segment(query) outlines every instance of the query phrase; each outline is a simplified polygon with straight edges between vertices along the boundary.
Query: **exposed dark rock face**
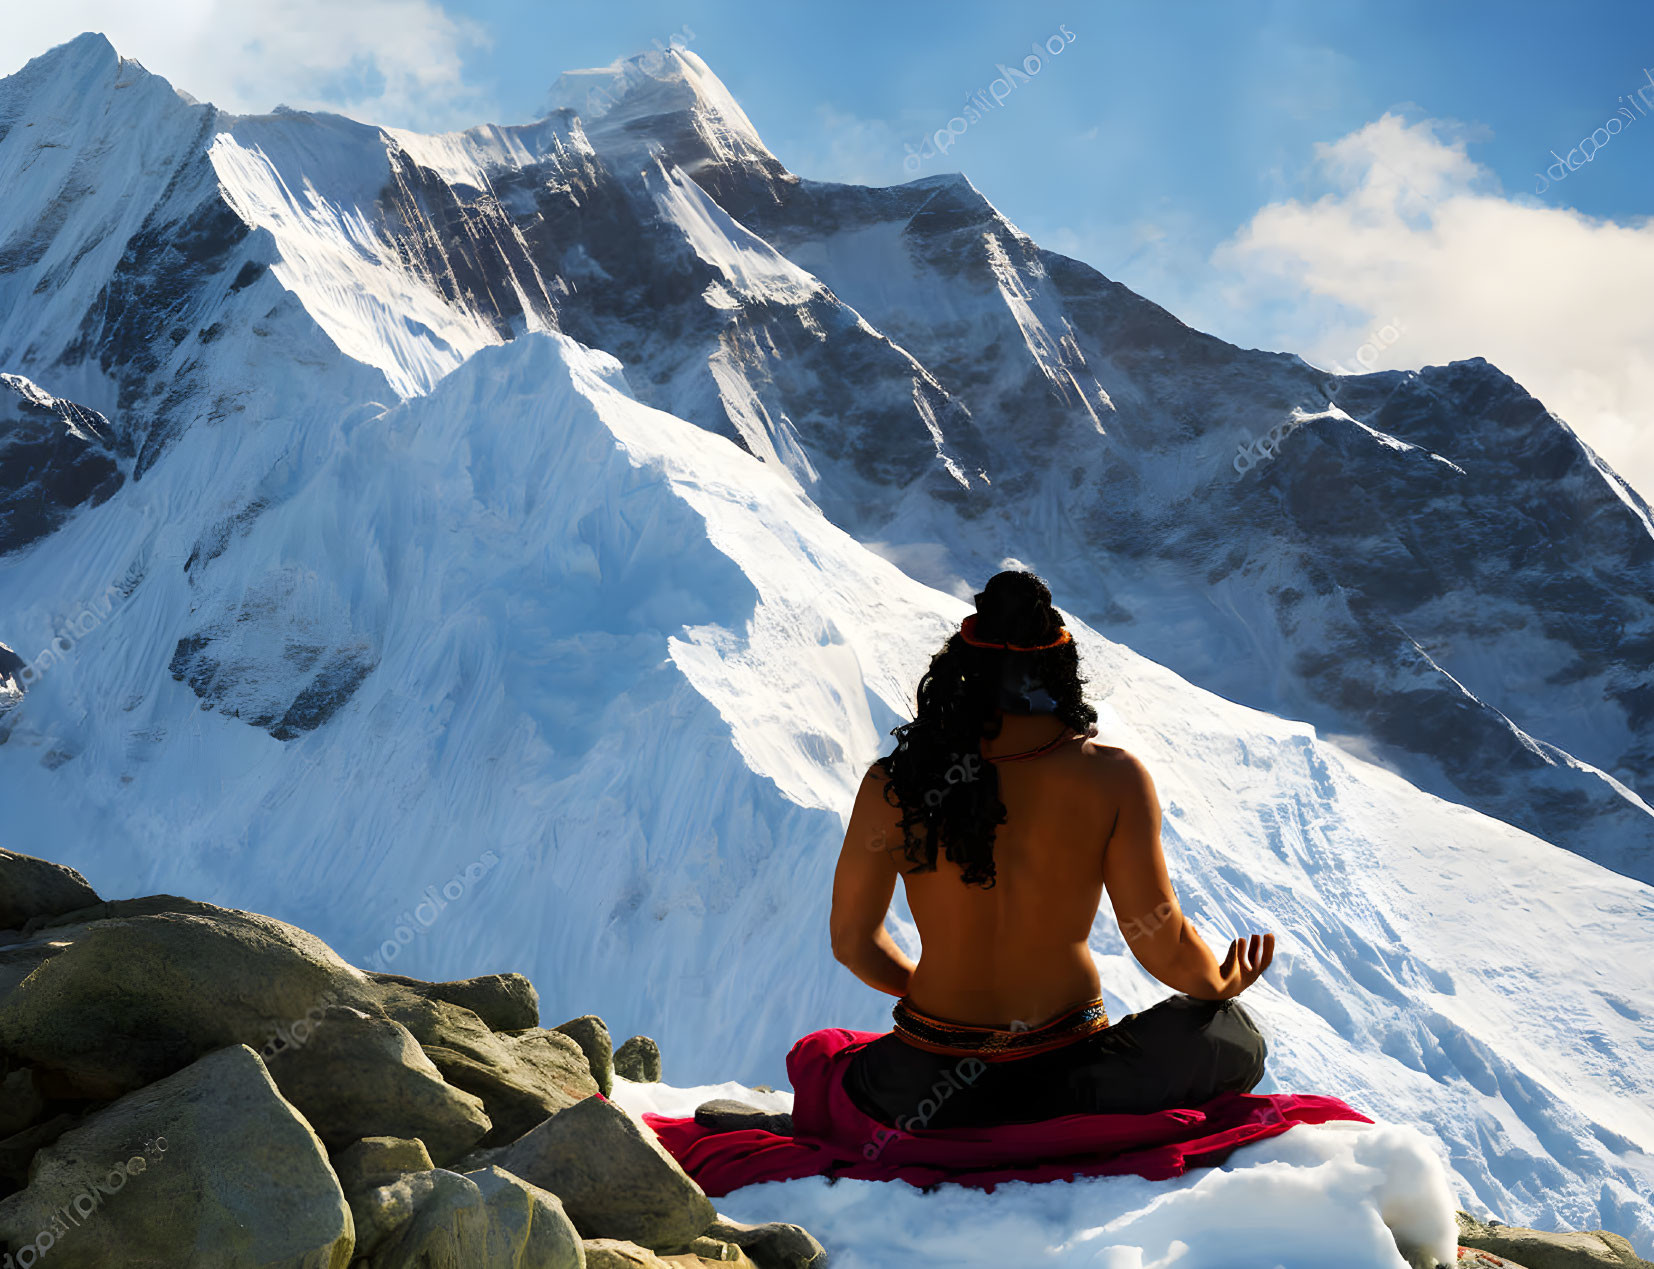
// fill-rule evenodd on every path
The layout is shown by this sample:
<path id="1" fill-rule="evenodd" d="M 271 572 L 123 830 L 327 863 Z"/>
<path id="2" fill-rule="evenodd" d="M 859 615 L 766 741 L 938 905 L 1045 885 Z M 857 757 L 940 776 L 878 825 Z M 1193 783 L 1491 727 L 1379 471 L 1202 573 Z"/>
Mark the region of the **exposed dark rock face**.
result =
<path id="1" fill-rule="evenodd" d="M 330 605 L 314 576 L 300 569 L 286 569 L 269 574 L 233 608 L 197 631 L 179 640 L 168 668 L 174 678 L 185 682 L 204 704 L 263 729 L 279 740 L 290 740 L 323 724 L 347 702 L 379 661 L 373 641 L 351 629 L 340 605 Z M 272 640 L 280 644 L 272 656 Z"/>
<path id="2" fill-rule="evenodd" d="M 77 508 L 102 504 L 120 488 L 125 478 L 118 456 L 114 430 L 100 413 L 49 395 L 21 376 L 0 373 L 0 556 L 17 551 L 56 530 Z"/>
<path id="3" fill-rule="evenodd" d="M 6 883 L 0 890 L 0 930 L 20 929 L 33 917 L 53 918 L 100 902 L 96 893 L 77 870 L 0 848 L 0 874 Z"/>

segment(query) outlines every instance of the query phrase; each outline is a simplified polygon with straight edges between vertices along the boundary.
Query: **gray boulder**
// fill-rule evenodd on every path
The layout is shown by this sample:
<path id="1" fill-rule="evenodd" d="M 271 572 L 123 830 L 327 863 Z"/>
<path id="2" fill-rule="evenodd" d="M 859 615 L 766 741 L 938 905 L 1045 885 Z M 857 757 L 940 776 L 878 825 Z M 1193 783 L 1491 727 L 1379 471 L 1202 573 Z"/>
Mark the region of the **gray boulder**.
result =
<path id="1" fill-rule="evenodd" d="M 402 1214 L 387 1231 L 377 1223 L 369 1253 L 373 1269 L 482 1269 L 495 1263 L 485 1258 L 488 1238 L 488 1214 L 482 1194 L 475 1182 L 452 1172 L 439 1169 L 402 1178 L 392 1189 L 407 1189 L 412 1210 Z M 372 1191 L 351 1201 L 353 1214 L 380 1191 Z M 375 1221 L 385 1221 L 384 1213 L 378 1213 Z"/>
<path id="2" fill-rule="evenodd" d="M 656 1042 L 647 1036 L 637 1035 L 627 1040 L 615 1051 L 613 1059 L 613 1071 L 622 1077 L 635 1082 L 659 1082 L 662 1078 L 661 1054 Z"/>
<path id="3" fill-rule="evenodd" d="M 488 1028 L 494 1031 L 515 1031 L 539 1027 L 539 1005 L 537 992 L 528 978 L 517 973 L 488 975 L 448 982 L 429 982 L 400 975 L 370 971 L 368 976 L 376 982 L 403 988 L 426 999 L 443 1001 L 464 1008 L 477 1015 Z"/>
<path id="4" fill-rule="evenodd" d="M 346 1196 L 390 1183 L 405 1173 L 432 1171 L 434 1166 L 423 1142 L 417 1138 L 369 1137 L 355 1142 L 332 1155 L 330 1162 Z"/>
<path id="5" fill-rule="evenodd" d="M 1457 1214 L 1459 1229 L 1458 1242 L 1463 1246 L 1517 1262 L 1525 1269 L 1654 1269 L 1654 1265 L 1636 1255 L 1630 1243 L 1622 1236 L 1604 1231 L 1551 1232 L 1503 1225 L 1486 1225 L 1460 1210 Z"/>
<path id="6" fill-rule="evenodd" d="M 77 1117 L 67 1112 L 60 1112 L 40 1122 L 23 1129 L 0 1141 L 0 1182 L 0 1194 L 27 1184 L 30 1163 L 36 1151 L 53 1142 L 77 1122 Z"/>
<path id="7" fill-rule="evenodd" d="M 649 1249 L 625 1240 L 608 1238 L 583 1240 L 583 1250 L 587 1269 L 679 1269 L 684 1257 L 665 1260 Z"/>
<path id="8" fill-rule="evenodd" d="M 561 1033 L 537 1029 L 495 1034 L 470 1010 L 396 984 L 384 984 L 381 1004 L 387 1013 L 411 1032 L 448 1083 L 480 1098 L 493 1127 L 480 1143 L 484 1148 L 513 1141 L 552 1114 L 599 1091 L 586 1057 L 575 1039 Z"/>
<path id="9" fill-rule="evenodd" d="M 90 911 L 119 910 L 123 915 L 55 923 L 37 930 L 31 938 L 0 950 L 0 1047 L 53 1079 L 48 1096 L 109 1100 L 178 1071 L 210 1052 L 237 1043 L 258 1049 L 322 1005 L 337 1003 L 382 1016 L 372 984 L 322 942 L 299 928 L 256 914 L 198 904 L 190 911 L 142 909 L 181 902 L 164 896 L 126 904 L 101 904 Z M 25 974 L 6 990 L 6 975 Z"/>
<path id="10" fill-rule="evenodd" d="M 284 1096 L 301 1112 L 329 1149 L 338 1149 L 367 1137 L 418 1138 L 432 1159 L 440 1167 L 476 1145 L 492 1126 L 479 1098 L 448 1084 L 405 1026 L 343 1006 L 325 1008 L 320 1021 L 302 1043 L 293 1043 L 266 1058 L 266 1064 Z"/>
<path id="11" fill-rule="evenodd" d="M 481 1190 L 489 1217 L 484 1266 L 511 1266 L 515 1269 L 581 1269 L 586 1260 L 578 1232 L 558 1197 L 498 1167 L 488 1167 L 464 1174 Z"/>
<path id="12" fill-rule="evenodd" d="M 611 1036 L 602 1018 L 596 1015 L 586 1015 L 558 1025 L 553 1030 L 571 1037 L 577 1042 L 585 1055 L 599 1090 L 607 1097 L 613 1089 L 614 1057 Z"/>
<path id="13" fill-rule="evenodd" d="M 0 848 L 0 930 L 19 931 L 33 918 L 54 916 L 98 903 L 100 898 L 82 875 L 72 868 L 27 855 Z"/>
<path id="14" fill-rule="evenodd" d="M 706 1263 L 732 1265 L 740 1269 L 758 1269 L 756 1263 L 736 1244 L 704 1235 L 691 1242 L 687 1251 Z"/>
<path id="15" fill-rule="evenodd" d="M 0 1080 L 0 1141 L 35 1124 L 43 1117 L 46 1104 L 36 1085 L 32 1070 L 26 1068 L 14 1071 Z"/>
<path id="16" fill-rule="evenodd" d="M 121 1265 L 126 1269 L 342 1269 L 351 1259 L 354 1239 L 351 1215 L 318 1137 L 280 1094 L 255 1052 L 237 1044 L 206 1055 L 182 1070 L 98 1110 L 35 1155 L 29 1187 L 0 1202 L 0 1235 L 18 1256 L 29 1245 L 50 1265 Z"/>
<path id="17" fill-rule="evenodd" d="M 524 1136 L 502 1148 L 478 1152 L 459 1166 L 497 1166 L 557 1195 L 584 1239 L 617 1238 L 657 1250 L 676 1251 L 704 1233 L 716 1217 L 711 1201 L 664 1148 L 654 1134 L 611 1101 L 595 1095 L 551 1116 Z"/>
<path id="18" fill-rule="evenodd" d="M 790 1223 L 772 1222 L 746 1225 L 719 1214 L 705 1232 L 706 1237 L 733 1244 L 741 1248 L 759 1269 L 824 1269 L 828 1261 L 827 1253 L 820 1243 L 802 1227 Z"/>
<path id="19" fill-rule="evenodd" d="M 351 1213 L 355 1232 L 355 1254 L 358 1259 L 370 1258 L 394 1234 L 411 1220 L 420 1207 L 432 1197 L 437 1187 L 437 1169 L 427 1171 L 400 1175 L 377 1185 L 348 1193 L 348 1206 Z"/>

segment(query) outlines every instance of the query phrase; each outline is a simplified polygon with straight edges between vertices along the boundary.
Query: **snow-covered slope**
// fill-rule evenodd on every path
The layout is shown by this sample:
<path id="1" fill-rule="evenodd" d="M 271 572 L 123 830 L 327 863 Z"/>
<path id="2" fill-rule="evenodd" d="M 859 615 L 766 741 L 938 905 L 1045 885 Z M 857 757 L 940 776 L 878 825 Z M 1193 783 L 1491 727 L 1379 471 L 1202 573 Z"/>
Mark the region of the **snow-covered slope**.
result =
<path id="1" fill-rule="evenodd" d="M 66 501 L 44 536 L 0 544 L 0 636 L 33 671 L 0 688 L 0 795 L 8 846 L 74 864 L 106 895 L 171 891 L 295 920 L 359 963 L 439 979 L 512 969 L 535 979 L 548 1023 L 588 1011 L 661 1040 L 673 1082 L 780 1082 L 790 1041 L 821 1024 L 884 1028 L 888 1004 L 830 961 L 827 888 L 855 783 L 901 720 L 929 655 L 969 608 L 957 596 L 1014 553 L 1055 578 L 1112 739 L 1145 757 L 1166 800 L 1165 838 L 1183 901 L 1210 936 L 1274 927 L 1282 949 L 1255 1001 L 1271 1032 L 1273 1086 L 1328 1092 L 1439 1141 L 1467 1206 L 1525 1223 L 1618 1229 L 1653 1251 L 1654 889 L 1356 757 L 1327 730 L 1387 735 L 1372 719 L 1463 720 L 1423 752 L 1456 758 L 1482 802 L 1583 818 L 1575 846 L 1635 872 L 1647 808 L 1575 758 L 1545 783 L 1482 766 L 1498 691 L 1606 763 L 1647 740 L 1647 729 L 1586 692 L 1629 674 L 1647 553 L 1609 473 L 1579 468 L 1577 441 L 1488 366 L 1471 363 L 1349 385 L 1229 501 L 1201 484 L 1190 456 L 1229 444 L 1194 408 L 1217 401 L 1227 423 L 1279 417 L 1301 362 L 1221 346 L 1088 271 L 1006 236 L 923 274 L 952 335 L 927 350 L 887 335 L 828 260 L 755 225 L 756 187 L 794 187 L 742 149 L 744 133 L 646 113 L 418 138 L 319 115 L 237 120 L 181 99 L 86 36 L 0 83 L 0 176 L 28 191 L 22 221 L 0 209 L 0 369 L 27 376 L 39 397 L 100 413 L 125 482 L 102 502 Z M 1624 585 L 1623 610 L 1582 606 L 1554 640 L 1600 658 L 1574 686 L 1547 683 L 1532 640 L 1454 675 L 1460 706 L 1442 705 L 1450 666 L 1377 657 L 1386 611 L 1347 582 L 1390 550 L 1357 532 L 1298 528 L 1352 504 L 1328 482 L 1340 470 L 1385 495 L 1408 544 L 1477 552 L 1477 525 L 1520 513 L 1538 525 L 1506 571 L 1441 555 L 1433 620 L 1509 613 L 1530 566 Z M 1344 644 L 1336 726 L 1281 719 L 1177 672 L 1243 628 L 1261 665 Z M 965 244 L 994 213 L 957 178 L 935 178 L 866 198 Z M 1417 492 L 1471 457 L 1448 443 L 1444 421 L 1468 416 L 1506 428 L 1513 457 L 1484 456 L 1471 504 Z M 988 429 L 971 391 L 1062 371 L 1072 399 Z M 1105 918 L 1092 937 L 1115 1016 L 1158 998 Z M 656 130 L 705 152 L 691 171 L 664 148 L 617 172 L 603 148 Z M 1231 548 L 1269 562 L 1259 580 L 1186 578 Z M 1086 618 L 1154 593 L 1162 606 L 1125 623 L 1140 652 Z M 1325 668 L 1277 674 L 1268 691 L 1311 703 Z M 1096 472 L 1117 475 L 1118 522 L 1081 498 Z M 978 341 L 979 385 L 952 354 L 950 341 Z M 1156 534 L 1180 526 L 1180 562 L 1157 558 Z M 889 229 L 876 250 L 912 256 L 916 240 Z M 1083 330 L 1109 332 L 1112 361 L 1083 346 Z"/>

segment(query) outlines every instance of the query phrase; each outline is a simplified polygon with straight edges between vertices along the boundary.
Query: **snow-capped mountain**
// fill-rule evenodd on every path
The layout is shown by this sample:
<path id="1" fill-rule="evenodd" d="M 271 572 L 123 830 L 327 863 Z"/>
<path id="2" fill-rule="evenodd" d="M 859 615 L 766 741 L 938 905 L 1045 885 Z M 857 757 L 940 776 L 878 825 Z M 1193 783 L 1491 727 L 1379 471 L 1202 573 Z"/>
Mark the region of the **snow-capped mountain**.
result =
<path id="1" fill-rule="evenodd" d="M 558 329 L 620 358 L 639 399 L 725 436 L 790 476 L 829 518 L 930 584 L 986 575 L 1008 542 L 1058 584 L 1073 612 L 1219 694 L 1345 735 L 1412 780 L 1643 880 L 1654 879 L 1654 818 L 1644 797 L 1654 771 L 1654 525 L 1646 504 L 1543 406 L 1483 360 L 1331 380 L 1291 355 L 1238 349 L 1198 332 L 1081 263 L 1041 250 L 956 174 L 878 190 L 803 180 L 785 171 L 699 56 L 685 49 L 559 80 L 553 114 L 533 124 L 430 137 L 309 113 L 237 118 L 188 100 L 90 35 L 36 60 L 0 88 L 0 158 L 11 195 L 0 253 L 0 344 L 8 369 L 112 418 L 140 476 L 183 430 L 326 411 L 340 402 L 418 396 L 475 351 L 525 331 Z M 227 517 L 257 516 L 257 494 L 224 485 Z M 1273 462 L 1237 454 L 1266 433 L 1278 438 Z M 280 401 L 270 401 L 266 357 L 285 367 Z"/>
<path id="2" fill-rule="evenodd" d="M 1280 930 L 1278 965 L 1253 992 L 1271 1033 L 1273 1086 L 1331 1093 L 1439 1139 L 1470 1207 L 1527 1223 L 1616 1229 L 1654 1250 L 1654 973 L 1649 659 L 1654 541 L 1647 506 L 1538 403 L 1484 361 L 1327 381 L 1299 358 L 1224 345 L 1077 262 L 1040 250 L 957 175 L 877 191 L 801 180 L 783 169 L 700 57 L 675 50 L 650 74 L 604 70 L 606 108 L 579 114 L 593 71 L 565 76 L 547 119 L 433 138 L 314 113 L 237 118 L 189 99 L 86 35 L 0 84 L 0 480 L 0 792 L 7 846 L 74 864 L 106 895 L 169 891 L 293 919 L 358 963 L 438 979 L 517 969 L 539 984 L 548 1022 L 589 1011 L 661 1040 L 672 1081 L 780 1080 L 790 1041 L 820 1024 L 884 1028 L 889 1004 L 830 961 L 825 927 L 829 878 L 856 782 L 909 710 L 916 677 L 982 580 L 1012 554 L 1047 575 L 1076 634 L 1108 733 L 1156 771 L 1179 894 L 1203 930 Z M 1159 997 L 1105 917 L 1092 936 L 1114 1016 Z M 1284 424 L 1276 457 L 1238 474 L 1236 443 Z M 1394 772 L 1332 744 L 1328 732 L 1361 738 Z"/>

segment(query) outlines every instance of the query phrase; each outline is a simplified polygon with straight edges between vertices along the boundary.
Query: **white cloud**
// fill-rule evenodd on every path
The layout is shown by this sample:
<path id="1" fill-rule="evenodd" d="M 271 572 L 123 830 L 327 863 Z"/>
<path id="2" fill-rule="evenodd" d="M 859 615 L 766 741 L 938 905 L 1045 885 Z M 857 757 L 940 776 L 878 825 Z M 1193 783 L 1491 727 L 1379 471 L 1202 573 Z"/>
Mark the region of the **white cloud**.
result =
<path id="1" fill-rule="evenodd" d="M 1358 368 L 1355 353 L 1366 342 L 1362 360 L 1372 368 L 1407 368 L 1481 355 L 1505 371 L 1561 418 L 1646 498 L 1654 495 L 1654 236 L 1654 217 L 1621 224 L 1552 205 L 1528 192 L 1507 197 L 1492 174 L 1465 154 L 1465 136 L 1444 142 L 1433 119 L 1410 125 L 1390 113 L 1335 142 L 1317 146 L 1320 169 L 1333 191 L 1313 201 L 1292 199 L 1264 207 L 1210 258 L 1227 328 L 1246 327 L 1320 365 Z M 1632 137 L 1618 155 L 1604 150 L 1597 162 L 1647 162 L 1648 138 Z M 1402 335 L 1372 356 L 1371 331 L 1393 321 L 1404 327 Z"/>
<path id="2" fill-rule="evenodd" d="M 12 6 L 6 21 L 8 62 L 0 65 L 0 74 L 9 74 L 29 58 L 86 30 L 103 31 L 123 56 L 134 58 L 190 95 L 236 112 L 262 113 L 277 105 L 336 111 L 372 123 L 436 130 L 470 126 L 493 116 L 493 103 L 465 77 L 464 54 L 488 46 L 488 34 L 478 24 L 450 15 L 434 0 L 199 0 L 64 0 L 54 5 Z"/>
<path id="3" fill-rule="evenodd" d="M 789 170 L 802 177 L 824 181 L 883 186 L 902 183 L 933 170 L 947 170 L 946 165 L 928 164 L 925 171 L 904 174 L 902 163 L 907 151 L 895 127 L 887 120 L 857 116 L 820 102 L 815 109 L 818 127 L 806 143 L 789 143 L 775 154 Z M 917 133 L 908 142 L 917 145 Z"/>

